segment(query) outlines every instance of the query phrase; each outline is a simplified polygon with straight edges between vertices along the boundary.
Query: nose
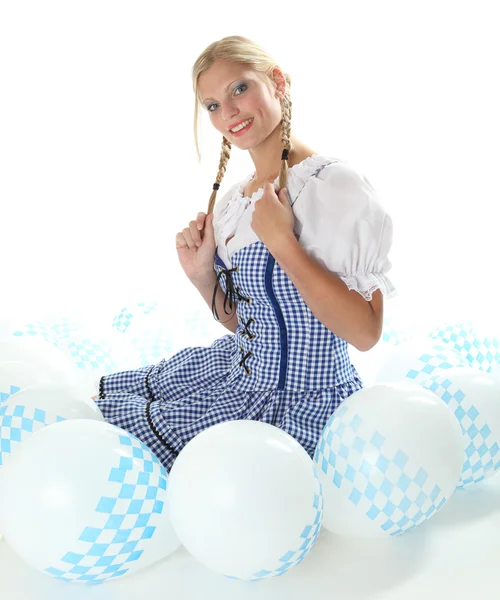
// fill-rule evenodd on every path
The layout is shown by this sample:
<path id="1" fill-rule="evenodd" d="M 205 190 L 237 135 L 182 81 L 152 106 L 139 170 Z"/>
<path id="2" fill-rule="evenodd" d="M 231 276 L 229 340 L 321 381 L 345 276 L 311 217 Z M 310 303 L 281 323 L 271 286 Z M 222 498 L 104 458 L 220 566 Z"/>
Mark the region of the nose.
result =
<path id="1" fill-rule="evenodd" d="M 221 105 L 222 114 L 224 121 L 228 124 L 234 121 L 234 117 L 237 116 L 239 111 L 235 104 L 231 102 L 227 102 Z"/>

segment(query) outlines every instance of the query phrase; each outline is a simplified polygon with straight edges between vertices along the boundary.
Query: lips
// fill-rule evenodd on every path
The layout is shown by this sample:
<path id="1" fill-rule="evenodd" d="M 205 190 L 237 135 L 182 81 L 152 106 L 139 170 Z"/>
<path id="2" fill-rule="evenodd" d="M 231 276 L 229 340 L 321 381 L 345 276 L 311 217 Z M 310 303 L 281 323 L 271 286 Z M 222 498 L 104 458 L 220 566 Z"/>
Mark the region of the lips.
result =
<path id="1" fill-rule="evenodd" d="M 245 122 L 252 118 L 253 117 L 250 117 L 243 119 L 237 122 L 232 124 L 228 129 L 229 132 L 231 132 L 231 128 L 232 129 Z"/>

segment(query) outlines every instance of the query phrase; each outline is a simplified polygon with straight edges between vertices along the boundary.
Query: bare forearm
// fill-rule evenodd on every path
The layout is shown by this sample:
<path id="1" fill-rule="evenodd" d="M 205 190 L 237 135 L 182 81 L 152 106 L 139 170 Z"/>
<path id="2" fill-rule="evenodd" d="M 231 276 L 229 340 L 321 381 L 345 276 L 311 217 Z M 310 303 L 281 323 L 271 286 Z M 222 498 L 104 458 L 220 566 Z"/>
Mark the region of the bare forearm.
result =
<path id="1" fill-rule="evenodd" d="M 349 290 L 343 281 L 334 274 L 322 267 L 318 262 L 308 255 L 295 238 L 291 237 L 276 247 L 271 252 L 303 298 L 310 310 L 329 330 L 361 351 L 366 351 L 374 345 L 377 337 L 375 319 L 371 305 L 358 292 Z"/>
<path id="2" fill-rule="evenodd" d="M 236 310 L 237 303 L 233 301 L 233 308 L 230 315 L 226 314 L 223 307 L 225 295 L 220 286 L 218 286 L 216 296 L 216 308 L 221 324 L 233 333 L 235 333 L 238 325 Z M 201 282 L 193 283 L 207 304 L 212 312 L 212 306 L 213 294 L 216 282 L 216 276 L 214 271 L 213 279 L 202 283 Z M 231 310 L 228 308 L 226 304 L 226 310 Z"/>

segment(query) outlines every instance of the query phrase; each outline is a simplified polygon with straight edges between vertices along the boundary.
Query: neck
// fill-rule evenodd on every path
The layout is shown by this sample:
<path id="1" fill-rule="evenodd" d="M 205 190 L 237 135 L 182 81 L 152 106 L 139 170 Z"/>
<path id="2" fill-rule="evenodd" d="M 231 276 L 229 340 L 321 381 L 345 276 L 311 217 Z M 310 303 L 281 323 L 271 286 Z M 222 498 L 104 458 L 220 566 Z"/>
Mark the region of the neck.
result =
<path id="1" fill-rule="evenodd" d="M 267 182 L 272 182 L 278 177 L 281 166 L 281 156 L 283 149 L 283 145 L 281 141 L 281 128 L 279 124 L 269 136 L 258 145 L 248 150 L 255 165 L 255 173 L 252 180 L 255 184 L 260 185 Z M 288 159 L 289 167 L 299 161 L 300 150 L 305 146 L 299 142 L 296 137 L 292 134 L 290 140 L 291 146 Z"/>

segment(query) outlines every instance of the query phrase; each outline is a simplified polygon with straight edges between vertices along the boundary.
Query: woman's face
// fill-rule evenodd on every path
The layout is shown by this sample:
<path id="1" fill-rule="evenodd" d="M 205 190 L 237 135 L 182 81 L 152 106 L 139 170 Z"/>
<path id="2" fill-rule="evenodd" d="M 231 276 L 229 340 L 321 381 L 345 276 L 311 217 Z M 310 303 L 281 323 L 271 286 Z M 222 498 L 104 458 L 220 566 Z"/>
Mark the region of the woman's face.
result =
<path id="1" fill-rule="evenodd" d="M 241 149 L 249 149 L 260 143 L 271 134 L 280 123 L 282 118 L 281 107 L 277 91 L 268 87 L 260 74 L 245 65 L 218 60 L 210 68 L 199 76 L 198 83 L 198 93 L 202 104 L 209 114 L 212 125 L 232 143 Z M 238 133 L 229 130 L 248 119 L 252 119 L 252 124 Z M 286 83 L 279 69 L 275 69 L 274 73 L 279 89 L 283 88 Z"/>

